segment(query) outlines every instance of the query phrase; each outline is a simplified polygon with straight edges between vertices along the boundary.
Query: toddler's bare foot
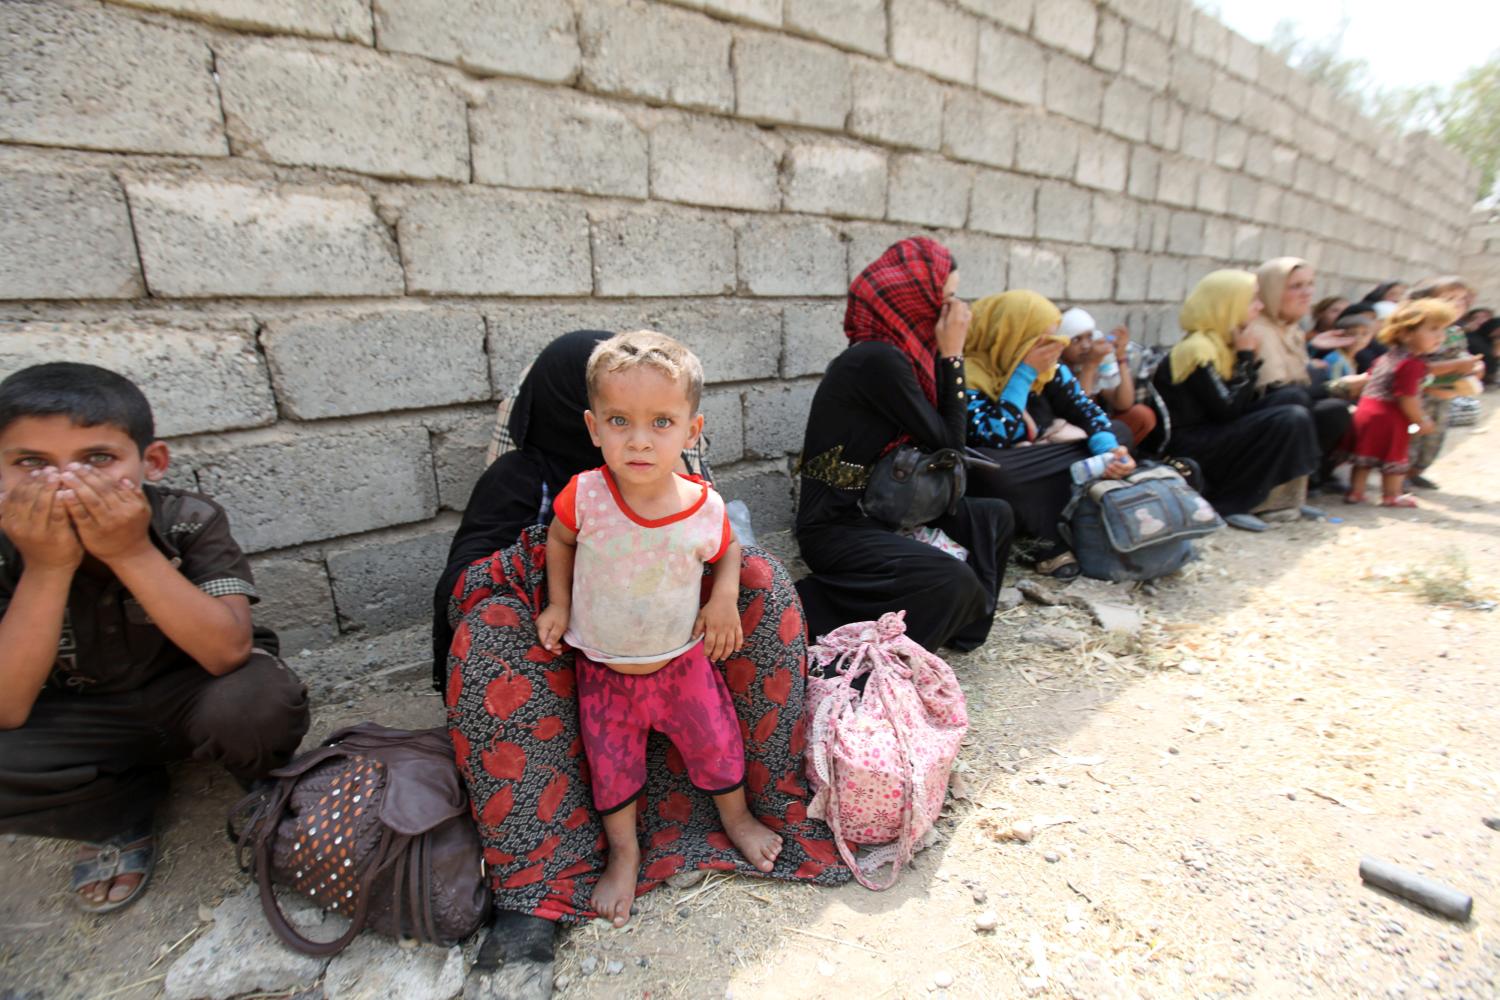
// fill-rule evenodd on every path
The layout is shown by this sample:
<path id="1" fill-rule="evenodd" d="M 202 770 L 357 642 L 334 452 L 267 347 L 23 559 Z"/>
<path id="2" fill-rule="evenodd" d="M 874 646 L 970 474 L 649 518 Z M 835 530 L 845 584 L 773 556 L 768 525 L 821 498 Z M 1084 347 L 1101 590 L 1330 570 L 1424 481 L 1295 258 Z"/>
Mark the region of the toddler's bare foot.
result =
<path id="1" fill-rule="evenodd" d="M 605 871 L 596 884 L 591 901 L 591 905 L 599 917 L 609 921 L 616 927 L 624 927 L 630 916 L 639 874 L 641 855 L 638 845 L 621 849 L 611 848 Z"/>
<path id="2" fill-rule="evenodd" d="M 770 872 L 782 849 L 783 841 L 781 837 L 760 822 L 747 811 L 736 818 L 724 818 L 726 833 L 746 860 L 763 872 Z"/>

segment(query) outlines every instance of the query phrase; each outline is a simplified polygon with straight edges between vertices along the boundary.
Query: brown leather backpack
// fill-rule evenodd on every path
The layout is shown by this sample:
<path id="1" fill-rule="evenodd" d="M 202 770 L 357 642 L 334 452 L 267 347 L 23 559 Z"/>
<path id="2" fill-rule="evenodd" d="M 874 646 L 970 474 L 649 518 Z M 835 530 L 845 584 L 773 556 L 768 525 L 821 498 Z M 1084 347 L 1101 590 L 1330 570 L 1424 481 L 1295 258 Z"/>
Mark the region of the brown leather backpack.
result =
<path id="1" fill-rule="evenodd" d="M 269 773 L 273 784 L 246 797 L 231 810 L 231 833 L 235 818 L 250 815 L 235 838 L 241 868 L 254 873 L 263 908 L 274 931 L 289 947 L 315 957 L 337 954 L 368 926 L 382 934 L 448 946 L 468 937 L 489 915 L 491 903 L 478 835 L 446 730 L 401 731 L 368 722 L 333 733 L 322 746 Z M 309 939 L 293 928 L 276 899 L 273 883 L 307 896 L 322 908 L 351 918 L 349 928 L 339 938 L 324 942 Z"/>

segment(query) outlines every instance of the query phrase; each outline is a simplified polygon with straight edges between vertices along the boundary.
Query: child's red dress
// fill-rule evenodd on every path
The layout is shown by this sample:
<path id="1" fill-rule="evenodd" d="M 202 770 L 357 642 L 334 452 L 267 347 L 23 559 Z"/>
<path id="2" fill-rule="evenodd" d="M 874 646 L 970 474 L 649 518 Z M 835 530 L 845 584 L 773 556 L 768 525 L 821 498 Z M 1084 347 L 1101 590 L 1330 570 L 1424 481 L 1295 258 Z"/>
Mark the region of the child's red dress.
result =
<path id="1" fill-rule="evenodd" d="M 1402 396 L 1418 396 L 1428 370 L 1425 361 L 1398 346 L 1379 358 L 1362 393 L 1353 418 L 1352 434 L 1354 440 L 1351 457 L 1354 464 L 1369 467 L 1377 466 L 1387 475 L 1403 474 L 1407 471 L 1410 439 L 1409 419 L 1402 411 L 1397 401 Z"/>

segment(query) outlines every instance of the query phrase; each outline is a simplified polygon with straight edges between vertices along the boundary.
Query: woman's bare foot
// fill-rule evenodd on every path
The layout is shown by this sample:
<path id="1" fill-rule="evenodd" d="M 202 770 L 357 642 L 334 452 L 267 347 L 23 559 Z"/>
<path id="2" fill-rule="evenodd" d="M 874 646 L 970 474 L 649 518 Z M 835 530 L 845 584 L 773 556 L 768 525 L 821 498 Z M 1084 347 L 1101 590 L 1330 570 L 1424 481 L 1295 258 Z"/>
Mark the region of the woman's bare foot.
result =
<path id="1" fill-rule="evenodd" d="M 782 849 L 783 839 L 746 811 L 739 816 L 723 818 L 726 833 L 746 860 L 763 872 L 770 872 Z"/>
<path id="2" fill-rule="evenodd" d="M 641 858 L 639 845 L 633 845 L 617 848 L 612 846 L 604 873 L 596 884 L 590 904 L 598 916 L 609 921 L 616 927 L 623 927 L 629 919 L 638 881 Z"/>

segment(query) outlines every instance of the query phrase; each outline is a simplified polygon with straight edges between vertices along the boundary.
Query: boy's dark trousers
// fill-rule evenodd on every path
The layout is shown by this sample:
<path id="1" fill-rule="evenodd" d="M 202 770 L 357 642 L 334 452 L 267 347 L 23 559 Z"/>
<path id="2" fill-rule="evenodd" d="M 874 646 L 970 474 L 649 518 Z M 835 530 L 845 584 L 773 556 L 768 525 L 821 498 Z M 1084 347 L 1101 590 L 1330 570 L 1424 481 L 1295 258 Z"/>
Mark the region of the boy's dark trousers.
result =
<path id="1" fill-rule="evenodd" d="M 22 728 L 0 732 L 0 832 L 96 841 L 115 835 L 150 817 L 167 790 L 166 763 L 187 759 L 219 762 L 241 781 L 250 781 L 289 761 L 309 726 L 308 697 L 303 683 L 277 658 L 257 648 L 242 668 L 217 678 L 192 663 L 163 673 L 135 691 L 92 695 L 43 692 Z"/>

